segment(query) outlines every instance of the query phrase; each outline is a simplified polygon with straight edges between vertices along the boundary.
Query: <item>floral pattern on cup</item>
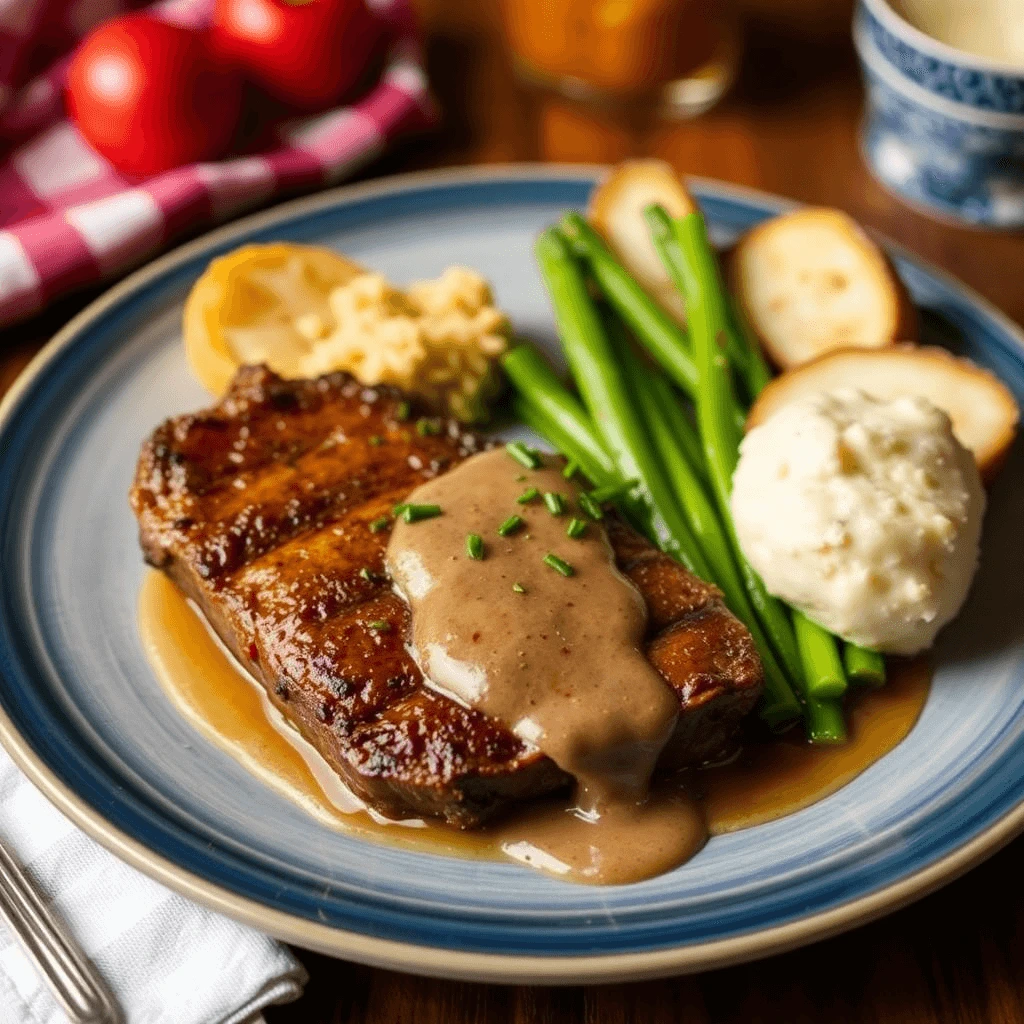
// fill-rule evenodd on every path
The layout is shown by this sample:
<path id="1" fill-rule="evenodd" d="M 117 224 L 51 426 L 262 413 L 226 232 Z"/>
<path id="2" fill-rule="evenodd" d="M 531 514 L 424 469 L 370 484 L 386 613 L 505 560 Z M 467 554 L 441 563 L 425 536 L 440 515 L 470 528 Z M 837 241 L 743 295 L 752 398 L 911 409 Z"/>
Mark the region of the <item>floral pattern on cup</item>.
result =
<path id="1" fill-rule="evenodd" d="M 924 108 L 896 91 L 866 67 L 867 107 L 862 133 L 862 149 L 870 168 L 883 184 L 914 204 L 924 205 L 942 214 L 984 226 L 1011 228 L 1024 227 L 1024 132 L 973 124 Z"/>
<path id="2" fill-rule="evenodd" d="M 888 29 L 862 0 L 858 13 L 880 55 L 904 76 L 931 92 L 950 100 L 980 109 L 1006 113 L 1024 113 L 1024 67 L 1019 75 L 1000 73 L 972 63 L 970 54 L 964 54 L 962 63 L 956 63 L 925 52 L 909 38 L 903 39 Z"/>

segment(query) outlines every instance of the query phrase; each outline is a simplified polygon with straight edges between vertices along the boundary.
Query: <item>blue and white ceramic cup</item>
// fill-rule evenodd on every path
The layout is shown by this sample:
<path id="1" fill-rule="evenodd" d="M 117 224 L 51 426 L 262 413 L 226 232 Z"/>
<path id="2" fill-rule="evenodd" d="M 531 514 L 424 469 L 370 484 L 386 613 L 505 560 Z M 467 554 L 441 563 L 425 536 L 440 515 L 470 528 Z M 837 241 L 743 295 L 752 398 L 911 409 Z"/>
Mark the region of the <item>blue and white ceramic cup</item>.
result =
<path id="1" fill-rule="evenodd" d="M 932 39 L 902 19 L 885 0 L 859 0 L 854 22 L 854 40 L 861 64 L 867 94 L 861 146 L 870 169 L 882 184 L 913 205 L 935 213 L 982 226 L 1002 228 L 1024 228 L 1024 70 L 961 51 Z"/>

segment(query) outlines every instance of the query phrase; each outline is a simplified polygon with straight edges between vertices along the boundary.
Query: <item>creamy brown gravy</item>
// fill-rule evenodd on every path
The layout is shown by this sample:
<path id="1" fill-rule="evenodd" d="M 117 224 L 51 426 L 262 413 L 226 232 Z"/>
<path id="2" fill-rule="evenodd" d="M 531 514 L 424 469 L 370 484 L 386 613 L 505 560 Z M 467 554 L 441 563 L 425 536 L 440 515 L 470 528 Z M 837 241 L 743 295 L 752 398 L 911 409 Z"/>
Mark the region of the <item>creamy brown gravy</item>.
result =
<path id="1" fill-rule="evenodd" d="M 537 844 L 588 880 L 605 883 L 632 881 L 660 873 L 688 858 L 703 839 L 698 817 L 684 799 L 649 799 L 649 783 L 658 757 L 675 727 L 678 699 L 642 652 L 648 612 L 638 589 L 619 572 L 603 524 L 589 520 L 582 535 L 571 539 L 565 530 L 573 515 L 587 519 L 577 505 L 578 488 L 562 476 L 563 461 L 547 456 L 538 468 L 526 471 L 502 448 L 476 455 L 416 489 L 407 502 L 441 507 L 440 516 L 416 522 L 396 521 L 388 543 L 387 566 L 397 588 L 411 606 L 412 647 L 427 684 L 505 724 L 529 746 L 538 748 L 575 780 L 578 814 L 545 818 Z M 525 504 L 517 501 L 528 489 L 561 497 L 566 509 L 555 515 L 538 496 Z M 483 559 L 468 558 L 465 538 L 473 532 L 485 538 Z M 543 561 L 551 553 L 573 567 L 568 578 Z M 498 527 L 513 514 L 522 522 L 514 532 L 500 537 Z"/>
<path id="2" fill-rule="evenodd" d="M 139 599 L 139 628 L 145 651 L 167 696 L 199 732 L 284 796 L 296 802 L 323 824 L 348 834 L 424 852 L 487 859 L 512 859 L 555 874 L 589 881 L 585 869 L 571 872 L 553 849 L 552 836 L 543 834 L 549 822 L 562 823 L 571 812 L 564 802 L 550 801 L 526 809 L 501 825 L 465 833 L 439 823 L 416 820 L 395 823 L 367 811 L 331 769 L 267 701 L 260 686 L 234 662 L 211 633 L 202 617 L 167 577 L 153 569 L 145 577 Z M 863 692 L 849 702 L 850 742 L 838 748 L 817 748 L 799 741 L 796 729 L 791 737 L 750 747 L 734 764 L 697 773 L 664 787 L 664 799 L 688 787 L 699 799 L 685 805 L 702 825 L 694 849 L 703 841 L 705 831 L 713 835 L 769 821 L 809 805 L 840 788 L 898 744 L 912 728 L 928 695 L 930 673 L 923 661 L 895 666 L 884 689 Z"/>

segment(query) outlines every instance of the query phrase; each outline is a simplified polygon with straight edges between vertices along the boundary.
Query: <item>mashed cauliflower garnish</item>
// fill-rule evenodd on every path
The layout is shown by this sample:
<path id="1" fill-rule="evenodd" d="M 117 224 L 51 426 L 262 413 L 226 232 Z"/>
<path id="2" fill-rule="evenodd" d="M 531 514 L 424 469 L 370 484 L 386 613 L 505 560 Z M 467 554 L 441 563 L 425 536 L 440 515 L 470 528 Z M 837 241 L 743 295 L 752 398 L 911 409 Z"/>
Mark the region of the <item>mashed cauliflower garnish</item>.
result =
<path id="1" fill-rule="evenodd" d="M 311 377 L 339 369 L 349 371 L 365 385 L 390 384 L 423 396 L 437 408 L 465 421 L 486 419 L 486 406 L 497 390 L 499 380 L 494 362 L 507 348 L 508 320 L 495 306 L 487 281 L 469 269 L 451 266 L 438 280 L 416 282 L 403 292 L 378 273 L 362 273 L 328 293 L 326 315 L 311 310 L 295 319 L 294 327 L 310 345 L 293 366 L 299 376 Z"/>
<path id="2" fill-rule="evenodd" d="M 844 639 L 886 653 L 912 655 L 930 646 L 939 630 L 956 615 L 965 599 L 976 568 L 985 498 L 975 460 L 954 436 L 948 416 L 922 398 L 902 398 L 884 403 L 852 389 L 811 396 L 788 404 L 745 437 L 733 483 L 732 512 L 741 548 L 770 591 Z"/>

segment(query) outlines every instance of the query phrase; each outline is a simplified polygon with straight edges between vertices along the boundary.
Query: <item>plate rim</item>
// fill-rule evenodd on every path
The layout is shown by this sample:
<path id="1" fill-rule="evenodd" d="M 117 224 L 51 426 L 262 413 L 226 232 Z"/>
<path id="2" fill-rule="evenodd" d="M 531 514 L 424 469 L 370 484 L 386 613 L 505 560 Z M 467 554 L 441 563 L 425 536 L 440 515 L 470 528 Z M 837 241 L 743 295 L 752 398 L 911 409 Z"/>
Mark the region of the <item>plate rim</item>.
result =
<path id="1" fill-rule="evenodd" d="M 64 815 L 118 858 L 174 890 L 225 915 L 298 946 L 376 966 L 432 976 L 482 982 L 546 984 L 640 980 L 723 967 L 783 952 L 835 935 L 878 918 L 931 893 L 991 856 L 1024 830 L 1024 800 L 974 838 L 913 874 L 865 895 L 816 914 L 723 939 L 633 953 L 551 956 L 471 952 L 374 937 L 308 920 L 236 894 L 174 863 L 112 824 L 50 770 L 0 706 L 0 741 L 22 771 Z M 54 358 L 109 309 L 187 261 L 234 238 L 323 209 L 419 188 L 507 180 L 594 181 L 610 171 L 608 165 L 512 163 L 408 173 L 324 190 L 236 220 L 169 251 L 118 282 L 78 313 L 35 355 L 0 401 L 0 433 L 5 429 L 26 390 Z M 993 319 L 1024 353 L 1024 331 L 1004 313 L 964 283 L 877 232 L 872 232 L 890 253 L 911 261 Z M 687 180 L 725 197 L 788 210 L 804 203 L 707 177 L 687 176 Z"/>

